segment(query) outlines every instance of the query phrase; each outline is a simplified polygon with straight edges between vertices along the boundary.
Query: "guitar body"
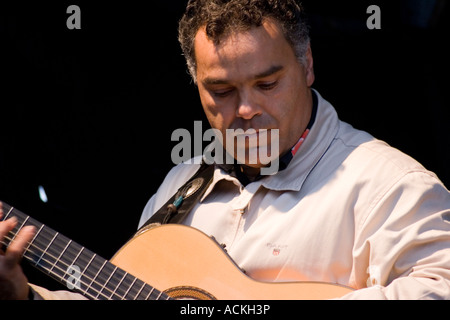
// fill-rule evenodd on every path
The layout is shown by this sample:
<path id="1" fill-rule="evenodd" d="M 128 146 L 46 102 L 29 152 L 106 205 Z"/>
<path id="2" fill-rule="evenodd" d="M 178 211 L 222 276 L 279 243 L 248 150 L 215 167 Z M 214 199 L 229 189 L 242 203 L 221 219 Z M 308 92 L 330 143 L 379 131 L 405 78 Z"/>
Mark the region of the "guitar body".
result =
<path id="1" fill-rule="evenodd" d="M 328 299 L 340 297 L 353 290 L 341 285 L 316 282 L 290 282 L 274 283 L 257 281 L 246 276 L 217 243 L 205 234 L 193 228 L 181 225 L 169 224 L 148 229 L 133 238 L 118 251 L 111 261 L 115 265 L 174 298 L 236 300 L 240 299 L 251 300 L 257 300 L 296 299 L 300 300 L 313 299 Z"/>
<path id="2" fill-rule="evenodd" d="M 283 299 L 288 300 L 325 299 L 338 298 L 353 290 L 341 285 L 316 282 L 263 282 L 254 280 L 245 275 L 216 241 L 196 229 L 178 224 L 168 224 L 142 230 L 123 246 L 112 259 L 108 261 L 70 239 L 5 203 L 1 203 L 5 213 L 0 221 L 13 217 L 17 218 L 17 225 L 0 241 L 0 245 L 8 246 L 24 226 L 31 225 L 38 230 L 25 249 L 23 257 L 35 267 L 65 285 L 90 299 L 123 300 L 155 300 L 172 298 L 236 300 L 270 300 Z"/>

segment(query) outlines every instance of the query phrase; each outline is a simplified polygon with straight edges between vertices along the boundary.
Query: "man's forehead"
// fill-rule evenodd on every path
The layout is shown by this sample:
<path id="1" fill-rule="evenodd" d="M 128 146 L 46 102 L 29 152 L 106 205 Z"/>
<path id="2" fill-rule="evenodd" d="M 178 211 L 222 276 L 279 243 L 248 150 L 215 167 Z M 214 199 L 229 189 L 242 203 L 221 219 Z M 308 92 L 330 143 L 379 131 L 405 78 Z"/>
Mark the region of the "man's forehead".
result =
<path id="1" fill-rule="evenodd" d="M 258 44 L 255 42 L 254 29 L 243 31 L 234 31 L 223 35 L 216 41 L 208 36 L 206 32 L 205 27 L 201 27 L 198 31 L 195 38 L 194 46 L 196 51 L 200 49 L 206 49 L 212 53 L 219 54 L 225 50 L 229 48 L 235 48 L 238 46 L 246 46 L 248 47 L 253 44 Z"/>
<path id="2" fill-rule="evenodd" d="M 282 47 L 288 44 L 283 35 L 272 28 L 264 26 L 257 30 L 256 29 L 231 35 L 218 44 L 216 44 L 208 38 L 204 27 L 197 33 L 195 47 L 195 51 L 197 63 L 197 71 L 201 73 L 208 71 L 208 80 L 210 84 L 221 82 L 226 78 L 227 71 L 233 70 L 245 70 L 246 76 L 253 79 L 265 77 L 282 69 L 284 59 L 280 54 Z M 209 78 L 210 74 L 215 76 Z M 278 38 L 281 34 L 282 38 Z"/>

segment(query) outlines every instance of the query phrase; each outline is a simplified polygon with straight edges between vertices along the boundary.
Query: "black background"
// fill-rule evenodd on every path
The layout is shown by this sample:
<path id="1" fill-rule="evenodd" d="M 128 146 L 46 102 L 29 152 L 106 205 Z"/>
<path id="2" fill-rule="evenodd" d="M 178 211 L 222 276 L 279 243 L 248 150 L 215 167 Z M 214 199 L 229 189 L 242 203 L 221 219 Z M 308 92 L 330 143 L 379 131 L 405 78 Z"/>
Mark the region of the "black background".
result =
<path id="1" fill-rule="evenodd" d="M 106 258 L 110 258 L 135 230 L 143 208 L 173 164 L 169 154 L 177 142 L 171 142 L 171 133 L 179 127 L 192 131 L 195 119 L 205 121 L 195 86 L 190 80 L 177 40 L 177 24 L 187 2 L 155 0 L 117 2 L 95 1 L 16 2 L 0 5 L 1 90 L 0 111 L 0 199 L 43 222 Z M 365 130 L 414 157 L 426 167 L 435 172 L 448 187 L 450 183 L 450 152 L 448 68 L 449 49 L 449 6 L 446 0 L 362 1 L 311 1 L 303 1 L 310 23 L 316 80 L 314 87 L 336 107 L 341 119 L 360 129 Z M 67 7 L 75 3 L 81 8 L 81 30 L 70 30 L 66 27 Z M 371 3 L 381 7 L 381 30 L 368 30 L 366 9 Z M 24 265 L 30 281 L 55 289 L 62 287 Z M 46 204 L 39 199 L 38 186 L 44 186 L 49 200 Z M 427 16 L 427 4 L 434 4 Z"/>

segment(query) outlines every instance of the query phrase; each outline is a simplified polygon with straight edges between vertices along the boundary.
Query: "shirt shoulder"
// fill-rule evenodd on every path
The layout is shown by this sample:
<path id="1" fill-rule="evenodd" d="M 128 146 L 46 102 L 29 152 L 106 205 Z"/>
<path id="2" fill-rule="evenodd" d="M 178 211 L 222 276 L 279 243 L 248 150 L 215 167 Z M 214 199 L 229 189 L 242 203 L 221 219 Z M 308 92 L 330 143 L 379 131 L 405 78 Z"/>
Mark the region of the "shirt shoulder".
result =
<path id="1" fill-rule="evenodd" d="M 175 194 L 175 192 L 197 172 L 201 164 L 201 157 L 196 157 L 175 166 L 169 171 L 155 194 L 150 199 L 147 203 L 144 209 L 139 222 L 139 227 L 141 226 Z"/>
<path id="2" fill-rule="evenodd" d="M 398 149 L 390 145 L 386 142 L 375 138 L 367 132 L 356 129 L 346 123 L 341 121 L 339 131 L 335 138 L 335 144 L 340 145 L 340 148 L 347 149 L 349 158 L 356 158 L 361 165 L 365 163 L 369 164 L 374 168 L 379 168 L 384 171 L 389 169 L 402 174 L 409 172 L 423 171 L 425 173 L 434 175 L 433 173 L 428 171 L 420 162 Z"/>
<path id="3" fill-rule="evenodd" d="M 398 149 L 381 140 L 374 138 L 367 133 L 353 128 L 345 123 L 341 123 L 340 129 L 331 146 L 330 155 L 333 155 L 332 160 L 338 162 L 336 171 L 341 179 L 339 185 L 341 191 L 349 185 L 349 193 L 355 197 L 355 203 L 361 206 L 361 221 L 365 220 L 367 216 L 377 208 L 389 207 L 394 203 L 399 203 L 405 200 L 411 204 L 418 199 L 425 201 L 424 199 L 435 199 L 442 208 L 448 208 L 449 193 L 445 186 L 439 179 L 435 173 L 425 168 L 420 162 Z M 325 166 L 324 172 L 331 165 L 329 160 Z M 397 205 L 396 213 L 402 211 L 397 209 L 401 207 Z M 392 210 L 387 210 L 385 214 L 389 214 Z M 426 196 L 428 193 L 434 196 Z"/>

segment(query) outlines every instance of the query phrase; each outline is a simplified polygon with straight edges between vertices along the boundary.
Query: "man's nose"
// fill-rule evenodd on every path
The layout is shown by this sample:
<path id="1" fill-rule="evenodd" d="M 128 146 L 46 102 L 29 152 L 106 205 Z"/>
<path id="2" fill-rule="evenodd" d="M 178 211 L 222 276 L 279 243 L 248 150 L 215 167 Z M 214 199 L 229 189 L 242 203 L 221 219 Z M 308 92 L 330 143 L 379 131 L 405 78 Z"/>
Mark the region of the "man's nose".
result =
<path id="1" fill-rule="evenodd" d="M 255 98 L 253 97 L 251 93 L 247 92 L 243 92 L 239 94 L 239 99 L 236 111 L 236 116 L 246 120 L 250 120 L 257 115 L 261 115 L 261 108 L 259 104 Z"/>

